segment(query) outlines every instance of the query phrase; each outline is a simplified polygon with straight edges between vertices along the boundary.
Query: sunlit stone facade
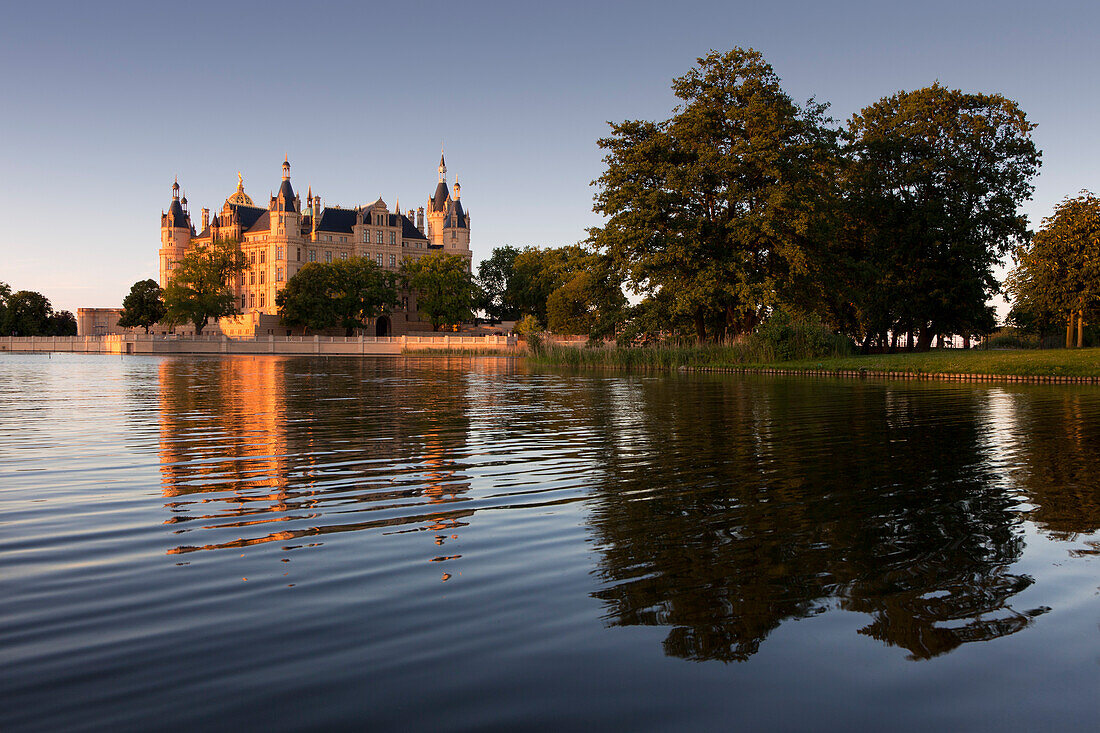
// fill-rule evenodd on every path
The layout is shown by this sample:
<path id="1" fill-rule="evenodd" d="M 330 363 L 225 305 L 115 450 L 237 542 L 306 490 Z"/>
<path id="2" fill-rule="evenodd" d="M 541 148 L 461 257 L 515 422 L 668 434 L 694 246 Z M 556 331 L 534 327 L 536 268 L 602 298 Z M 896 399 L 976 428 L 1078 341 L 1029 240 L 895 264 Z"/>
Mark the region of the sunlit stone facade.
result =
<path id="1" fill-rule="evenodd" d="M 470 263 L 470 217 L 461 204 L 459 183 L 447 187 L 445 162 L 441 154 L 437 187 L 424 206 L 402 213 L 397 203 L 392 210 L 381 198 L 369 204 L 350 208 L 322 204 L 321 197 L 309 189 L 304 202 L 292 188 L 289 160 L 283 160 L 281 185 L 265 206 L 259 206 L 244 190 L 243 178 L 238 174 L 237 188 L 215 213 L 203 207 L 197 227 L 193 224 L 186 197 L 181 197 L 178 181 L 173 184 L 171 206 L 161 215 L 160 284 L 165 288 L 175 265 L 190 248 L 220 240 L 238 241 L 248 261 L 248 269 L 233 286 L 241 317 L 221 320 L 219 326 L 226 335 L 241 336 L 285 333 L 277 318 L 276 294 L 295 273 L 308 262 L 329 262 L 358 256 L 369 257 L 386 270 L 396 271 L 405 259 L 416 259 L 436 250 L 461 255 Z M 396 335 L 419 329 L 414 294 L 404 293 L 398 309 L 373 324 L 376 335 Z"/>

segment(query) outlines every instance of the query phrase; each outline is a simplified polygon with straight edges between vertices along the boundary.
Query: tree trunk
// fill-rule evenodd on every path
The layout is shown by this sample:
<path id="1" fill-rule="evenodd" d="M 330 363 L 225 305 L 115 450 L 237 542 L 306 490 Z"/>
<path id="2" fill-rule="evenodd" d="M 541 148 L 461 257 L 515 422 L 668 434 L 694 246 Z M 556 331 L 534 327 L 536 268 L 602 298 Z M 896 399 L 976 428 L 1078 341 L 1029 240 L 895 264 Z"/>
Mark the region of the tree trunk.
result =
<path id="1" fill-rule="evenodd" d="M 706 336 L 704 315 L 702 309 L 696 311 L 695 320 L 695 324 L 698 344 L 704 344 L 706 341 Z"/>
<path id="2" fill-rule="evenodd" d="M 967 335 L 963 337 L 963 349 L 969 350 L 971 347 L 970 341 L 970 337 L 971 336 Z"/>
<path id="3" fill-rule="evenodd" d="M 1066 336 L 1066 349 L 1072 348 L 1072 333 L 1074 321 L 1074 315 L 1073 311 L 1070 311 L 1067 325 Z"/>
<path id="4" fill-rule="evenodd" d="M 914 335 L 912 330 L 908 330 L 905 336 L 906 342 L 906 351 L 911 352 L 914 350 Z"/>
<path id="5" fill-rule="evenodd" d="M 1077 333 L 1077 348 L 1083 348 L 1083 310 L 1078 310 Z"/>
<path id="6" fill-rule="evenodd" d="M 894 353 L 897 351 L 899 334 L 895 331 L 891 333 L 891 338 L 889 350 L 890 353 Z"/>
<path id="7" fill-rule="evenodd" d="M 920 329 L 917 344 L 917 351 L 921 352 L 925 352 L 929 350 L 934 335 L 931 326 L 926 326 Z"/>

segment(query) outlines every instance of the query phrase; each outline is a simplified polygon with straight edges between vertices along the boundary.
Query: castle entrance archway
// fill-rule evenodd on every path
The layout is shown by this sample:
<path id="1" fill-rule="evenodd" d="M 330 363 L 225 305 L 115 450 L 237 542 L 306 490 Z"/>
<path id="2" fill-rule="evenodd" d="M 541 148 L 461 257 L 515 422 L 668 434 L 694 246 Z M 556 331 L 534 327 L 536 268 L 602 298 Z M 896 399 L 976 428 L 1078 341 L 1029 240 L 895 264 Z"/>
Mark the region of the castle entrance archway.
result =
<path id="1" fill-rule="evenodd" d="M 389 318 L 386 316 L 381 316 L 376 319 L 376 336 L 381 337 L 387 337 L 391 335 L 391 326 Z"/>

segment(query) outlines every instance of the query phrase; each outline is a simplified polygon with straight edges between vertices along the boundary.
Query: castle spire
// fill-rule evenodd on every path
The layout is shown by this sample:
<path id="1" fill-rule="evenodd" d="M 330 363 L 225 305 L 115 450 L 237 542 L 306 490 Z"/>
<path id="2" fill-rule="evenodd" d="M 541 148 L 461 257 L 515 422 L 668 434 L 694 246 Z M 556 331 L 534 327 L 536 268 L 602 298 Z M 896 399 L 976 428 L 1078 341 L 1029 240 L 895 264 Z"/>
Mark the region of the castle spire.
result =
<path id="1" fill-rule="evenodd" d="M 173 200 L 179 200 L 179 195 L 180 187 L 178 183 L 178 176 L 174 178 L 174 182 L 172 188 L 172 196 Z"/>
<path id="2" fill-rule="evenodd" d="M 445 182 L 446 176 L 446 168 L 443 151 L 441 146 L 441 155 L 440 162 L 438 167 L 439 177 L 439 182 Z"/>

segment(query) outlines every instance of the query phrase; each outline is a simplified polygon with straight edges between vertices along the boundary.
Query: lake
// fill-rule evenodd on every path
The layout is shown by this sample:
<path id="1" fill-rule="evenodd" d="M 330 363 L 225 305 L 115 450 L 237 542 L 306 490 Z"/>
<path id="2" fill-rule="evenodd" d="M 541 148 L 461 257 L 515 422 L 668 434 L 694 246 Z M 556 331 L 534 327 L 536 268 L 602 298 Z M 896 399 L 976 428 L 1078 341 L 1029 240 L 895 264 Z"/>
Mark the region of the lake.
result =
<path id="1" fill-rule="evenodd" d="M 1091 730 L 1100 711 L 1100 387 L 994 385 L 564 371 L 501 358 L 111 357 L 45 354 L 0 357 L 0 730 L 297 730 L 354 727 L 381 730 Z"/>

